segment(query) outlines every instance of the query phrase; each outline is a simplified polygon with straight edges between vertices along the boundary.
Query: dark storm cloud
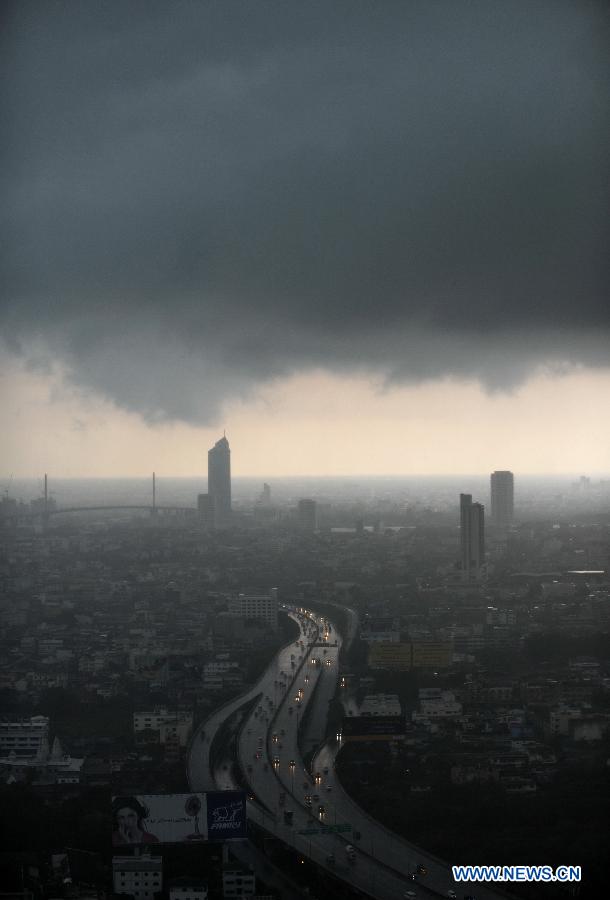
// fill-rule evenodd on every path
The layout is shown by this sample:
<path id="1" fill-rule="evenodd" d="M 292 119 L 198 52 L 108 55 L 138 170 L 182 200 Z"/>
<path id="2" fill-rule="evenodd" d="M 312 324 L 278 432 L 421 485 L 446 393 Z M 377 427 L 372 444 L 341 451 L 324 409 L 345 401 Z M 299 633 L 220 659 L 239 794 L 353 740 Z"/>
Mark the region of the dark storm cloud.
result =
<path id="1" fill-rule="evenodd" d="M 512 385 L 538 365 L 608 364 L 608 336 L 606 215 L 608 199 L 607 19 L 603 3 L 518 2 L 244 3 L 16 3 L 5 10 L 3 132 L 11 138 L 4 169 L 7 273 L 3 325 L 13 347 L 43 346 L 68 364 L 76 381 L 152 418 L 168 416 L 203 421 L 217 414 L 219 402 L 269 379 L 318 365 L 340 372 L 380 371 L 390 380 L 475 376 L 492 388 Z"/>

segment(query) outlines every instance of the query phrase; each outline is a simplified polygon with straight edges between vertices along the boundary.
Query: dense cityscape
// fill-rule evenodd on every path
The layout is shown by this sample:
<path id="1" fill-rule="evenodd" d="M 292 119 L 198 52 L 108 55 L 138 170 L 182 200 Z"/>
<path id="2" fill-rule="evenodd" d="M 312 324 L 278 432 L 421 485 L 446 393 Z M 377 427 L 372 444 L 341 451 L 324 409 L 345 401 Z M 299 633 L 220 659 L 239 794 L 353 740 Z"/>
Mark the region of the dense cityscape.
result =
<path id="1" fill-rule="evenodd" d="M 4 831 L 2 882 L 17 896 L 37 898 L 130 896 L 134 899 L 327 896 L 348 897 L 504 897 L 498 886 L 455 884 L 448 866 L 475 861 L 481 864 L 579 864 L 584 875 L 578 884 L 510 885 L 510 895 L 526 897 L 599 896 L 603 879 L 610 726 L 610 588 L 608 568 L 610 518 L 601 511 L 610 493 L 610 483 L 578 477 L 538 515 L 531 491 L 522 505 L 518 480 L 508 470 L 491 473 L 487 495 L 456 494 L 453 509 L 434 481 L 420 487 L 428 499 L 393 502 L 384 484 L 350 488 L 322 487 L 325 501 L 304 497 L 276 502 L 271 478 L 248 509 L 244 499 L 233 508 L 229 442 L 224 435 L 209 452 L 207 493 L 197 493 L 191 507 L 157 504 L 157 479 L 150 506 L 63 504 L 49 494 L 21 503 L 6 490 L 0 508 L 2 611 L 0 761 Z M 156 849 L 125 846 L 154 842 L 150 797 L 177 801 L 190 793 L 198 802 L 218 791 L 247 806 L 242 838 L 196 844 L 155 836 Z M 140 838 L 119 836 L 117 819 L 138 802 Z"/>
<path id="2" fill-rule="evenodd" d="M 608 0 L 7 0 L 1 5 L 2 91 L 0 365 L 0 900 L 603 900 L 610 884 L 610 330 L 608 226 L 610 199 Z"/>

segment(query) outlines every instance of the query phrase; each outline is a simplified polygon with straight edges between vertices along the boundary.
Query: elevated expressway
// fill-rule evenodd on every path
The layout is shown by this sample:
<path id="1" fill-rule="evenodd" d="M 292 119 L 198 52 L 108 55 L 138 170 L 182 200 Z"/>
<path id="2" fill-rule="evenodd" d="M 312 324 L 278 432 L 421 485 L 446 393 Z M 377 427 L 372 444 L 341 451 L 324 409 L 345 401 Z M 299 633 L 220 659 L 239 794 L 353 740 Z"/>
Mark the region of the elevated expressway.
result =
<path id="1" fill-rule="evenodd" d="M 336 691 L 341 638 L 334 627 L 324 642 L 322 620 L 291 613 L 301 630 L 299 640 L 279 652 L 256 686 L 215 713 L 204 723 L 205 737 L 194 736 L 187 764 L 191 790 L 235 788 L 228 766 L 210 771 L 210 743 L 219 726 L 246 704 L 260 698 L 241 723 L 238 738 L 238 763 L 254 799 L 248 802 L 248 818 L 329 872 L 360 891 L 379 900 L 401 900 L 406 897 L 448 897 L 452 888 L 458 897 L 475 896 L 477 900 L 497 900 L 508 895 L 485 885 L 455 885 L 448 865 L 390 831 L 366 814 L 344 791 L 334 772 L 334 761 L 341 744 L 334 739 L 322 745 L 313 758 L 311 773 L 306 769 L 299 747 L 299 730 L 308 709 L 306 733 L 324 735 L 329 703 Z M 422 865 L 428 872 L 414 883 L 407 876 Z M 345 850 L 349 843 L 356 850 L 351 860 Z M 284 813 L 293 813 L 288 824 Z M 350 830 L 334 830 L 349 825 Z"/>

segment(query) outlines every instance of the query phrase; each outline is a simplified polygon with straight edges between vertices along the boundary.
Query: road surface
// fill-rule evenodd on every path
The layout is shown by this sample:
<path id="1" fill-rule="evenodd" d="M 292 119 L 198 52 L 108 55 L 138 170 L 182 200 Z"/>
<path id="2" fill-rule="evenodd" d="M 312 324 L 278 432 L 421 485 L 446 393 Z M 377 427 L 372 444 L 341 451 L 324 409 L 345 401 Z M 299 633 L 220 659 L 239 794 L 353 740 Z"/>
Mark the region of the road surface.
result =
<path id="1" fill-rule="evenodd" d="M 339 676 L 338 667 L 341 639 L 332 623 L 321 617 L 291 612 L 301 631 L 297 641 L 281 650 L 251 690 L 216 712 L 205 724 L 206 740 L 192 742 L 189 763 L 190 785 L 195 790 L 234 788 L 228 763 L 213 773 L 209 768 L 209 742 L 218 728 L 246 702 L 258 696 L 259 700 L 241 726 L 238 739 L 238 762 L 254 799 L 248 803 L 248 817 L 340 879 L 379 900 L 403 900 L 409 891 L 419 900 L 429 897 L 447 897 L 450 889 L 455 890 L 458 897 L 473 896 L 478 900 L 498 900 L 509 895 L 485 885 L 454 885 L 449 867 L 444 862 L 403 839 L 374 820 L 349 797 L 334 774 L 334 761 L 341 744 L 336 738 L 324 743 L 315 755 L 310 773 L 305 769 L 302 754 L 323 740 L 329 701 L 335 695 Z M 428 870 L 414 883 L 408 876 L 420 865 Z M 310 702 L 312 706 L 299 742 L 299 728 Z M 353 857 L 348 857 L 347 845 L 354 846 Z"/>

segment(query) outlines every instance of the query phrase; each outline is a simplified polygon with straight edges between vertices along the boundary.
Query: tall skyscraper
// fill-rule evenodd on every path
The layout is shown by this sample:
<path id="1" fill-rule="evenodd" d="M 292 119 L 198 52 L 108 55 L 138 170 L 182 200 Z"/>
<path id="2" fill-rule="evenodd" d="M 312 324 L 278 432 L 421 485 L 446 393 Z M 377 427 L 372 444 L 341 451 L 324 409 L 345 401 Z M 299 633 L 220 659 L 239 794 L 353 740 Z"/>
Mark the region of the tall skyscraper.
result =
<path id="1" fill-rule="evenodd" d="M 300 529 L 309 532 L 314 532 L 317 527 L 317 505 L 315 500 L 309 499 L 300 499 L 298 505 L 298 520 Z"/>
<path id="2" fill-rule="evenodd" d="M 472 494 L 460 494 L 460 530 L 461 562 L 462 578 L 467 581 L 478 580 L 482 577 L 485 558 L 484 520 L 484 508 L 482 504 L 472 502 Z"/>
<path id="3" fill-rule="evenodd" d="M 491 518 L 494 526 L 506 528 L 512 524 L 514 512 L 514 480 L 513 473 L 509 471 L 494 471 L 491 475 Z"/>
<path id="4" fill-rule="evenodd" d="M 218 528 L 229 524 L 231 516 L 231 486 L 230 447 L 225 435 L 208 451 L 208 494 L 213 500 L 215 523 Z"/>

